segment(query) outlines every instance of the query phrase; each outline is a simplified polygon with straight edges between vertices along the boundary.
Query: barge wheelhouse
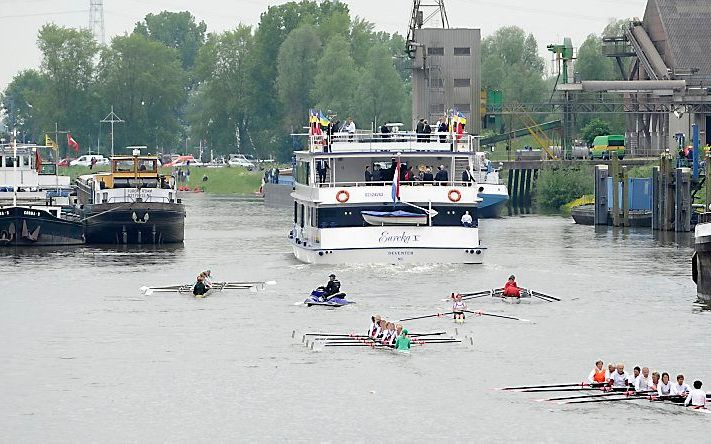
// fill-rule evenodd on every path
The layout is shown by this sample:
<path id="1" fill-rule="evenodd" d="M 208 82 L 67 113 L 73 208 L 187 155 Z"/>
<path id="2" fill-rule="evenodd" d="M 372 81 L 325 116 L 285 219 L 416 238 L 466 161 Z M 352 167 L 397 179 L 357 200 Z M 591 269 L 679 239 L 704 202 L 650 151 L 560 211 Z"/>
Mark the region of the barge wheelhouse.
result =
<path id="1" fill-rule="evenodd" d="M 98 244 L 162 244 L 183 242 L 184 238 L 185 209 L 179 197 L 174 177 L 159 174 L 157 156 L 142 156 L 136 151 L 133 156 L 111 157 L 111 172 L 80 176 L 76 181 L 79 207 L 84 216 L 87 242 Z"/>
<path id="2" fill-rule="evenodd" d="M 327 141 L 321 136 L 309 136 L 309 149 L 296 152 L 295 181 L 293 194 L 293 227 L 289 237 L 295 257 L 302 262 L 331 264 L 346 263 L 482 263 L 486 248 L 481 245 L 478 228 L 479 188 L 475 182 L 458 180 L 466 168 L 472 170 L 476 163 L 473 139 L 466 135 L 455 135 L 424 141 L 421 135 L 406 133 L 372 134 L 333 134 Z"/>

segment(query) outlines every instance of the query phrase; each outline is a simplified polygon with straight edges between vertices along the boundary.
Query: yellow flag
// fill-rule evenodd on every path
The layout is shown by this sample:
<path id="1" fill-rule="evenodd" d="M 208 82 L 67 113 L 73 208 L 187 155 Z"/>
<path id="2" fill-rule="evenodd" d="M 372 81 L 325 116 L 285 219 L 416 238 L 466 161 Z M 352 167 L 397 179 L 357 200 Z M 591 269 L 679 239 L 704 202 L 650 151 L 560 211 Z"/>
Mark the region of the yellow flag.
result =
<path id="1" fill-rule="evenodd" d="M 56 151 L 58 148 L 58 144 L 51 139 L 48 134 L 45 134 L 45 145 L 51 148 Z"/>

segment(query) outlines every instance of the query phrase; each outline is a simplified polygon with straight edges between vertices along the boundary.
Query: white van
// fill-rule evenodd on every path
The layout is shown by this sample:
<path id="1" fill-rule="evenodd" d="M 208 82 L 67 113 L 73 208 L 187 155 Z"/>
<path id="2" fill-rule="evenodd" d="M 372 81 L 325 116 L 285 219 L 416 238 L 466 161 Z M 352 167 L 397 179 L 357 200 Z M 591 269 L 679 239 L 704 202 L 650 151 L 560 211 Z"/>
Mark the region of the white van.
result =
<path id="1" fill-rule="evenodd" d="M 110 160 L 101 155 L 96 154 L 94 155 L 83 155 L 76 159 L 70 162 L 70 166 L 91 166 L 92 162 L 92 158 L 96 160 L 96 165 L 108 165 Z"/>

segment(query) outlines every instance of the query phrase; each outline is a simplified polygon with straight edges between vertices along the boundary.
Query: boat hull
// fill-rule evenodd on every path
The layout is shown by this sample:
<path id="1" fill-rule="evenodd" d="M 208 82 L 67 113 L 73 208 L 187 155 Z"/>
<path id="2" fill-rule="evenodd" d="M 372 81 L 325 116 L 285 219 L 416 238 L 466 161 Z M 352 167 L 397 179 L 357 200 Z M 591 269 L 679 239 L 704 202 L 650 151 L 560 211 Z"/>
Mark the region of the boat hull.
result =
<path id="1" fill-rule="evenodd" d="M 436 263 L 459 264 L 482 264 L 486 250 L 484 247 L 462 248 L 439 248 L 431 247 L 423 248 L 401 247 L 391 247 L 372 249 L 366 248 L 360 249 L 356 248 L 336 249 L 325 250 L 308 248 L 292 243 L 294 255 L 300 261 L 312 264 L 415 264 Z"/>
<path id="2" fill-rule="evenodd" d="M 86 227 L 86 235 L 87 243 L 98 244 L 157 244 L 180 243 L 184 241 L 184 231 L 185 209 L 183 203 L 160 203 L 136 202 L 134 203 L 117 203 L 86 205 L 83 209 Z"/>
<path id="3" fill-rule="evenodd" d="M 483 200 L 478 205 L 478 218 L 497 218 L 501 217 L 501 213 L 504 207 L 505 208 L 509 198 L 507 194 L 491 193 L 487 193 L 485 188 L 484 192 L 479 193 L 477 196 Z"/>
<path id="4" fill-rule="evenodd" d="M 85 243 L 83 224 L 78 217 L 74 220 L 69 220 L 57 217 L 47 211 L 36 208 L 12 207 L 0 208 L 0 247 L 33 246 L 61 246 L 80 245 Z"/>
<path id="5" fill-rule="evenodd" d="M 700 300 L 706 303 L 711 303 L 711 222 L 698 223 L 695 228 L 695 253 L 692 259 L 692 276 L 697 288 L 697 295 Z M 708 212 L 701 216 L 706 220 Z"/>

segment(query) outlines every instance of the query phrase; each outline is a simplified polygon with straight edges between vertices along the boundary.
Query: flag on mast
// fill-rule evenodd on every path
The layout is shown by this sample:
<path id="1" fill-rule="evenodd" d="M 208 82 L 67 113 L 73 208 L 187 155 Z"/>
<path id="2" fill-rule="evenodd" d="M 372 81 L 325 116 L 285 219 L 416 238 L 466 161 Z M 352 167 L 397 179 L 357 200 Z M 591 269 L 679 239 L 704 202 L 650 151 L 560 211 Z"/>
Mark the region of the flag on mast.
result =
<path id="1" fill-rule="evenodd" d="M 69 148 L 73 149 L 76 153 L 78 153 L 80 147 L 78 143 L 74 140 L 71 134 L 72 133 L 67 133 L 67 140 Z"/>
<path id="2" fill-rule="evenodd" d="M 395 203 L 400 200 L 400 162 L 398 158 L 396 165 L 393 176 L 391 192 L 393 203 Z"/>

